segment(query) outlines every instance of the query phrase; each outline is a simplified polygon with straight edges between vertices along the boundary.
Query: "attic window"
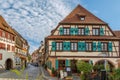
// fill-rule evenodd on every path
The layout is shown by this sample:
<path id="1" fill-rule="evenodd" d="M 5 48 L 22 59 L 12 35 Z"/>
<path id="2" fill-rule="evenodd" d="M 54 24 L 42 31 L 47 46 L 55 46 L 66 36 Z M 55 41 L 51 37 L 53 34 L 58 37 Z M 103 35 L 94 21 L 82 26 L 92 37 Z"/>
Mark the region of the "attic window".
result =
<path id="1" fill-rule="evenodd" d="M 80 16 L 80 20 L 83 21 L 85 20 L 85 16 Z"/>

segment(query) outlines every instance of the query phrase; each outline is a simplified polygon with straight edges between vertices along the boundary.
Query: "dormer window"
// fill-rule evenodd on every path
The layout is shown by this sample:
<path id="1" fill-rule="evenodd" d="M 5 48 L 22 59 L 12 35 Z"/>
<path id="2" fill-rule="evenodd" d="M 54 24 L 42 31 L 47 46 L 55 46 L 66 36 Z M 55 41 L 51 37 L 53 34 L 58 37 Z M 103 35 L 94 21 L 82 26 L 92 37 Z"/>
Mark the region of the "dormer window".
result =
<path id="1" fill-rule="evenodd" d="M 80 20 L 83 21 L 85 20 L 85 16 L 80 16 Z"/>

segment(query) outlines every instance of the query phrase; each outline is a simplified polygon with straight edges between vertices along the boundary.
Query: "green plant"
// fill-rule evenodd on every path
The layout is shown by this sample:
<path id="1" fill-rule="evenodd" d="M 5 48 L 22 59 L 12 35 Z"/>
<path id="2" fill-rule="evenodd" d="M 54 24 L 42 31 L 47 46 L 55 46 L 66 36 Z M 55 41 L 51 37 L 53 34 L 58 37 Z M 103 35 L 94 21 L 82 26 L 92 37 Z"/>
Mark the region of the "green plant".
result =
<path id="1" fill-rule="evenodd" d="M 55 74 L 55 70 L 53 66 L 52 69 L 52 74 Z"/>
<path id="2" fill-rule="evenodd" d="M 109 73 L 108 76 L 109 80 L 120 80 L 120 68 L 116 69 L 115 70 L 114 68 L 113 73 Z"/>
<path id="3" fill-rule="evenodd" d="M 85 80 L 85 78 L 84 74 L 81 74 L 80 76 L 81 80 Z"/>
<path id="4" fill-rule="evenodd" d="M 93 67 L 92 65 L 83 61 L 77 61 L 77 65 L 76 63 L 77 67 L 77 70 L 80 72 L 82 72 L 81 76 L 80 74 L 81 80 L 85 80 L 86 79 L 88 74 L 92 71 Z"/>
<path id="5" fill-rule="evenodd" d="M 82 71 L 84 73 L 88 73 L 92 71 L 93 67 L 92 65 L 83 61 L 78 61 L 77 64 L 77 69 L 78 71 Z"/>
<path id="6" fill-rule="evenodd" d="M 104 65 L 100 64 L 102 65 L 98 65 L 98 64 L 94 66 L 93 67 L 94 71 L 100 71 L 104 69 Z"/>

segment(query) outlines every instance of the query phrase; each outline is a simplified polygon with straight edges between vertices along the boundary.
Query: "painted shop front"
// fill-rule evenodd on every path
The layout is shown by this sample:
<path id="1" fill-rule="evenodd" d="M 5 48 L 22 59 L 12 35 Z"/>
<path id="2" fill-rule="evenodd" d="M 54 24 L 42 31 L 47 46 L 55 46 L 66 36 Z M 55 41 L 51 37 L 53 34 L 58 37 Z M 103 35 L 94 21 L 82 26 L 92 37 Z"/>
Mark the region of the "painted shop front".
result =
<path id="1" fill-rule="evenodd" d="M 51 31 L 51 35 L 45 38 L 45 50 L 46 54 L 48 57 L 48 61 L 52 62 L 51 63 L 50 66 L 53 67 L 58 70 L 63 70 L 67 67 L 71 67 L 70 68 L 73 73 L 76 73 L 77 71 L 76 63 L 78 60 L 82 60 L 91 64 L 91 63 L 94 65 L 100 64 L 104 64 L 108 63 L 109 64 L 111 68 L 117 68 L 118 66 L 118 61 L 120 58 L 120 38 L 114 34 L 114 31 L 112 31 L 108 24 L 101 20 L 81 6 L 79 4 L 66 18 L 61 21 L 55 29 Z"/>

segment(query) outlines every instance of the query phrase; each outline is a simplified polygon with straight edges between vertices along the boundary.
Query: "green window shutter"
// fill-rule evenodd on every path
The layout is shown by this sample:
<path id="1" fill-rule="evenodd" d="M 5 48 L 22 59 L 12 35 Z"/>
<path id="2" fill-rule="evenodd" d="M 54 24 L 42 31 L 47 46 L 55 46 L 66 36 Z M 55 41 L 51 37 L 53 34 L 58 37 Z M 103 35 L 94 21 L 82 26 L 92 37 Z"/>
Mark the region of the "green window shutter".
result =
<path id="1" fill-rule="evenodd" d="M 63 50 L 66 51 L 67 51 L 67 47 L 66 42 L 63 42 Z"/>
<path id="2" fill-rule="evenodd" d="M 75 30 L 75 35 L 78 35 L 78 28 L 75 28 L 74 32 Z"/>
<path id="3" fill-rule="evenodd" d="M 82 51 L 81 46 L 82 48 L 82 43 L 80 42 L 78 42 L 78 51 Z"/>
<path id="4" fill-rule="evenodd" d="M 101 42 L 98 42 L 98 51 L 100 52 L 102 50 L 101 46 Z"/>
<path id="5" fill-rule="evenodd" d="M 74 35 L 74 28 L 70 28 L 70 34 L 73 35 Z"/>
<path id="6" fill-rule="evenodd" d="M 56 58 L 55 65 L 55 67 L 58 71 L 59 66 L 59 62 Z"/>
<path id="7" fill-rule="evenodd" d="M 108 51 L 112 52 L 112 42 L 109 42 L 108 45 Z"/>
<path id="8" fill-rule="evenodd" d="M 93 61 L 91 60 L 89 60 L 89 64 L 93 65 Z"/>
<path id="9" fill-rule="evenodd" d="M 96 51 L 97 48 L 96 43 L 97 42 L 93 42 L 93 47 L 92 45 L 93 51 Z"/>
<path id="10" fill-rule="evenodd" d="M 60 35 L 63 35 L 64 33 L 63 27 L 60 27 L 59 30 Z"/>
<path id="11" fill-rule="evenodd" d="M 65 66 L 71 66 L 71 64 L 70 60 L 66 59 L 65 64 Z"/>
<path id="12" fill-rule="evenodd" d="M 104 29 L 102 28 L 100 28 L 100 35 L 103 36 L 104 34 Z"/>
<path id="13" fill-rule="evenodd" d="M 85 35 L 89 35 L 89 31 L 90 32 L 88 27 L 86 28 L 85 29 Z"/>
<path id="14" fill-rule="evenodd" d="M 52 51 L 55 51 L 56 49 L 56 42 L 52 42 Z"/>
<path id="15" fill-rule="evenodd" d="M 66 59 L 65 62 L 65 66 L 69 66 L 69 60 Z"/>
<path id="16" fill-rule="evenodd" d="M 82 42 L 82 51 L 85 51 L 86 49 L 86 43 L 84 42 Z"/>
<path id="17" fill-rule="evenodd" d="M 71 61 L 69 60 L 68 59 L 69 63 L 68 61 L 68 66 L 71 66 Z"/>
<path id="18" fill-rule="evenodd" d="M 70 46 L 71 48 L 70 43 L 71 42 L 63 42 L 63 50 L 66 51 L 70 51 Z"/>
<path id="19" fill-rule="evenodd" d="M 70 51 L 71 45 L 70 47 L 70 42 L 66 42 L 67 44 L 67 50 Z"/>

